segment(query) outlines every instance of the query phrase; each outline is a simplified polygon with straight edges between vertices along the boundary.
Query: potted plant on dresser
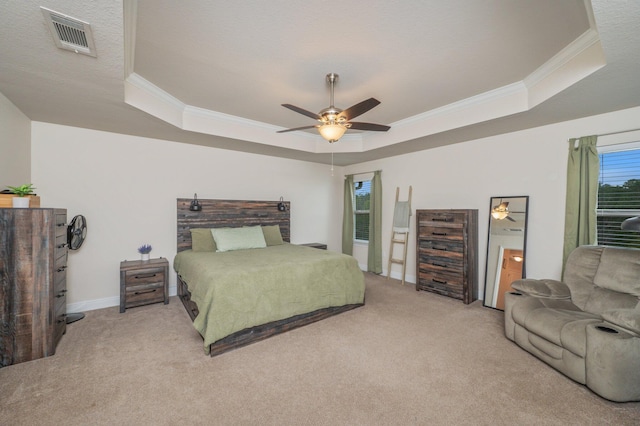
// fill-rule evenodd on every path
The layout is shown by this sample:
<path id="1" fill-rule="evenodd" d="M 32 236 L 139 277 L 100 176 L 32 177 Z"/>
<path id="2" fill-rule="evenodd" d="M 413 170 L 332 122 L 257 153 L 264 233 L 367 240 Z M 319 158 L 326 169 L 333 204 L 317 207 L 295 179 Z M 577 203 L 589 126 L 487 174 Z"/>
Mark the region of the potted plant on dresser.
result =
<path id="1" fill-rule="evenodd" d="M 138 251 L 141 255 L 141 260 L 144 261 L 149 261 L 150 257 L 150 253 L 152 249 L 152 246 L 148 244 L 144 244 L 138 248 Z"/>
<path id="2" fill-rule="evenodd" d="M 12 201 L 12 207 L 17 208 L 26 208 L 30 207 L 30 203 L 34 207 L 39 207 L 39 197 L 36 197 L 34 193 L 35 187 L 31 184 L 25 184 L 16 187 L 12 186 L 7 186 L 10 192 L 9 195 L 11 195 Z M 37 202 L 31 203 L 33 199 L 37 198 Z"/>

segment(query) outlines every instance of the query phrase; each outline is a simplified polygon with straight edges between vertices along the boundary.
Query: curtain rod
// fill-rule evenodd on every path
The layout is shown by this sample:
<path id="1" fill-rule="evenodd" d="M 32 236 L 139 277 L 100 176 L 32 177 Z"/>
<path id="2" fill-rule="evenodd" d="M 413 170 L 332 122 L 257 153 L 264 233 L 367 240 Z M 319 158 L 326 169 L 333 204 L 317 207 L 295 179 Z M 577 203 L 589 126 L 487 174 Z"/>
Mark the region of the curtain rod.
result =
<path id="1" fill-rule="evenodd" d="M 354 176 L 357 175 L 372 173 L 378 172 L 376 171 L 382 172 L 382 169 L 378 169 L 380 170 L 369 171 L 365 171 L 351 174 Z M 344 176 L 348 176 L 350 175 L 346 175 Z"/>
<path id="2" fill-rule="evenodd" d="M 594 136 L 601 137 L 608 136 L 625 133 L 631 132 L 638 131 L 640 130 L 640 128 L 634 128 L 636 129 L 631 129 L 614 132 L 605 133 L 603 134 L 598 134 Z M 570 138 L 573 139 L 580 139 L 578 138 Z"/>

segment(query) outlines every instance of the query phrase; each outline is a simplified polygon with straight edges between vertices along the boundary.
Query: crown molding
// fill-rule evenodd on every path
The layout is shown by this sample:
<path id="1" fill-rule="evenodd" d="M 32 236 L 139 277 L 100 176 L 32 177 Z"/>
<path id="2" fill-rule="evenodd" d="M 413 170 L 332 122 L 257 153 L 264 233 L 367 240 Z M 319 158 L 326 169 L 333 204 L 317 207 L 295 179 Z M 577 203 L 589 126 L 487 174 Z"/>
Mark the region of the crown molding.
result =
<path id="1" fill-rule="evenodd" d="M 304 131 L 276 134 L 281 127 L 266 123 L 188 105 L 153 84 L 134 72 L 135 27 L 136 23 L 137 0 L 124 0 L 125 36 L 125 102 L 130 105 L 186 131 L 190 131 L 313 153 L 351 152 L 358 153 L 380 148 L 526 111 L 552 97 L 606 65 L 603 51 L 589 2 L 585 0 L 591 28 L 522 80 L 392 123 L 389 132 L 373 132 L 351 133 L 342 137 L 339 143 L 328 144 L 320 135 Z"/>

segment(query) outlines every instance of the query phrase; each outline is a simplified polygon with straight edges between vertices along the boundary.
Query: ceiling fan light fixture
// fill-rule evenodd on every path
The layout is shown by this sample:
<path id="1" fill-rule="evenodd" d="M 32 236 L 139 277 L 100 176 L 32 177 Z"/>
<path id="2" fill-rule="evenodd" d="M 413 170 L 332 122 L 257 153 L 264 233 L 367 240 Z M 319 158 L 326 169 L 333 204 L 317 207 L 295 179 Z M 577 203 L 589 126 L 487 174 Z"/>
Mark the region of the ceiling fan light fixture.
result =
<path id="1" fill-rule="evenodd" d="M 339 124 L 333 123 L 326 123 L 317 128 L 321 136 L 330 143 L 333 143 L 337 141 L 343 136 L 347 129 L 347 127 Z"/>
<path id="2" fill-rule="evenodd" d="M 506 218 L 508 216 L 509 212 L 505 210 L 499 210 L 495 208 L 494 208 L 491 213 L 491 215 L 494 219 L 498 220 L 502 220 Z"/>

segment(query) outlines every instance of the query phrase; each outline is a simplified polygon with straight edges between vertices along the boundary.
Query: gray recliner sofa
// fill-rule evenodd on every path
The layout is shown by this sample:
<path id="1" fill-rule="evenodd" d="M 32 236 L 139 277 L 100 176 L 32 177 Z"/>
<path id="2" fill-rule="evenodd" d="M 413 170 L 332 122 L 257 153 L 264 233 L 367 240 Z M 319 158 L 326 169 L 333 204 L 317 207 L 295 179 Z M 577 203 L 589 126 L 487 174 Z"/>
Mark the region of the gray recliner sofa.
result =
<path id="1" fill-rule="evenodd" d="M 598 395 L 615 402 L 640 401 L 640 250 L 598 246 L 582 246 L 574 250 L 570 255 L 566 265 L 563 281 L 544 279 L 523 279 L 512 282 L 513 291 L 505 294 L 505 335 L 521 347 L 577 382 L 584 384 Z"/>

